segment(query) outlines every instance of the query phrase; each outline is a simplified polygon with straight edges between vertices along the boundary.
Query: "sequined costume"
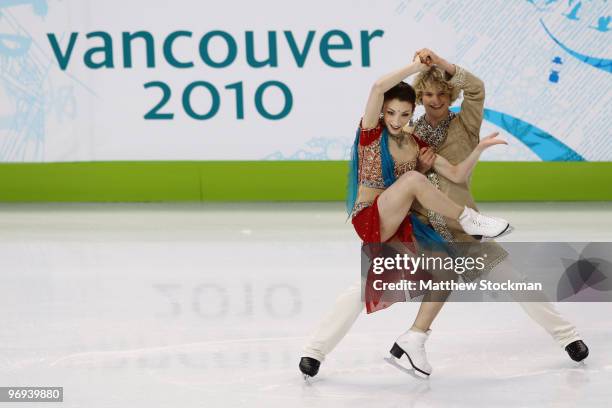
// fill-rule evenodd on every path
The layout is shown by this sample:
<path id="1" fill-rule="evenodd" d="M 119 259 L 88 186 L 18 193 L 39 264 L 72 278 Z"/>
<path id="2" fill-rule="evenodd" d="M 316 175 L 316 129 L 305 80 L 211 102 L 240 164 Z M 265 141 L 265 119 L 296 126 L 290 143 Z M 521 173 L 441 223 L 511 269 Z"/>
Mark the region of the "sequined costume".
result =
<path id="1" fill-rule="evenodd" d="M 381 138 L 384 124 L 380 121 L 374 129 L 364 129 L 360 127 L 358 150 L 359 163 L 358 168 L 358 184 L 365 187 L 384 190 L 385 186 L 382 174 L 381 151 Z M 378 195 L 372 200 L 357 200 L 351 214 L 352 222 L 359 237 L 366 243 L 380 242 L 380 221 L 377 204 Z M 411 135 L 408 135 L 414 143 L 414 157 L 410 160 L 400 163 L 394 163 L 394 174 L 396 179 L 400 177 L 407 172 L 416 169 L 419 147 L 423 144 Z M 405 242 L 412 242 L 412 226 L 408 215 L 399 227 L 393 239 Z"/>

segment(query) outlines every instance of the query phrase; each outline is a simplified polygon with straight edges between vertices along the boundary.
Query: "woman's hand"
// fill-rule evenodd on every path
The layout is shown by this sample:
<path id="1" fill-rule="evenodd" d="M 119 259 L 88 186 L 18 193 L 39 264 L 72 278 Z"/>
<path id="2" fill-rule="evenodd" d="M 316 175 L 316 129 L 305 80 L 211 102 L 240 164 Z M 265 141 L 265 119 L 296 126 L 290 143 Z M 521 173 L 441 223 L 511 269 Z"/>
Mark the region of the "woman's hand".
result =
<path id="1" fill-rule="evenodd" d="M 481 152 L 492 146 L 500 144 L 508 144 L 505 140 L 501 139 L 498 139 L 497 136 L 499 136 L 499 132 L 495 132 L 481 139 L 477 147 L 477 148 Z"/>

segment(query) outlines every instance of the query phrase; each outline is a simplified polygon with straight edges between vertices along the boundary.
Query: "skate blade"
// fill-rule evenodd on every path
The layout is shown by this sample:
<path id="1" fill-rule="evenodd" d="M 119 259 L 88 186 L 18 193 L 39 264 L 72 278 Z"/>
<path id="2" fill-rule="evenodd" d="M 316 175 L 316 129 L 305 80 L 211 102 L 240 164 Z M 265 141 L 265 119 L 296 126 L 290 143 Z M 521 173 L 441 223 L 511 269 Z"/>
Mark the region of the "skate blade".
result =
<path id="1" fill-rule="evenodd" d="M 420 380 L 424 380 L 428 378 L 429 377 L 425 375 L 418 372 L 411 367 L 410 369 L 407 368 L 400 364 L 396 358 L 394 357 L 385 357 L 384 360 L 391 365 L 401 371 L 415 378 Z"/>
<path id="2" fill-rule="evenodd" d="M 512 225 L 508 224 L 508 226 L 503 232 L 496 236 L 491 239 L 497 239 L 506 236 L 510 234 L 514 231 L 514 227 Z"/>
<path id="3" fill-rule="evenodd" d="M 306 386 L 311 386 L 318 381 L 318 380 L 313 377 L 310 376 L 305 374 L 302 374 L 303 379 Z"/>
<path id="4" fill-rule="evenodd" d="M 514 227 L 513 226 L 509 224 L 506 229 L 496 236 L 492 237 L 486 237 L 479 235 L 473 235 L 474 238 L 482 242 L 489 242 L 499 238 L 504 237 L 510 234 L 514 231 Z"/>

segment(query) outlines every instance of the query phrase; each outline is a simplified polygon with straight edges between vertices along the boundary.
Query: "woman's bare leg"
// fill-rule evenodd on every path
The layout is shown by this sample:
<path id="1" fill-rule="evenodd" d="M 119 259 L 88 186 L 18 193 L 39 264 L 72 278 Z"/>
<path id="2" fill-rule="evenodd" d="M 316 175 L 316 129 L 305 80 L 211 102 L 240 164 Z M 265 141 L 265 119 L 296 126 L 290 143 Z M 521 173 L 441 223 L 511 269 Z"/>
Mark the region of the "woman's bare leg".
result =
<path id="1" fill-rule="evenodd" d="M 456 220 L 464 209 L 455 203 L 431 184 L 423 174 L 411 170 L 403 175 L 380 195 L 378 199 L 378 207 L 380 218 L 380 233 L 382 241 L 386 241 L 394 235 L 397 229 L 408 213 L 413 202 L 416 199 L 426 208 L 442 215 Z"/>
<path id="2" fill-rule="evenodd" d="M 446 301 L 452 292 L 449 290 L 431 290 L 426 293 L 422 301 L 418 312 L 411 329 L 416 331 L 425 332 L 428 330 L 440 311 Z M 453 272 L 435 270 L 432 277 L 434 282 L 449 281 L 458 281 L 458 276 Z M 442 254 L 437 255 L 442 257 Z"/>
<path id="3" fill-rule="evenodd" d="M 444 304 L 444 302 L 434 302 L 422 301 L 418 312 L 414 322 L 411 328 L 413 330 L 421 332 L 425 332 L 428 330 L 440 311 Z"/>

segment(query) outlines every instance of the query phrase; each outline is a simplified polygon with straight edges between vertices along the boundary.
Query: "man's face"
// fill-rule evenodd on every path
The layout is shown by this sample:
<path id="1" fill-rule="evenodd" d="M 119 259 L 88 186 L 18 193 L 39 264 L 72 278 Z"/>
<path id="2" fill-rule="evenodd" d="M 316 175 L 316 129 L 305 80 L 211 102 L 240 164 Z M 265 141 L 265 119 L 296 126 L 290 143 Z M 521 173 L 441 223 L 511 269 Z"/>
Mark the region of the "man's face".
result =
<path id="1" fill-rule="evenodd" d="M 443 119 L 447 116 L 450 105 L 450 94 L 435 83 L 428 83 L 422 94 L 422 102 L 428 117 L 434 120 L 439 120 Z"/>

